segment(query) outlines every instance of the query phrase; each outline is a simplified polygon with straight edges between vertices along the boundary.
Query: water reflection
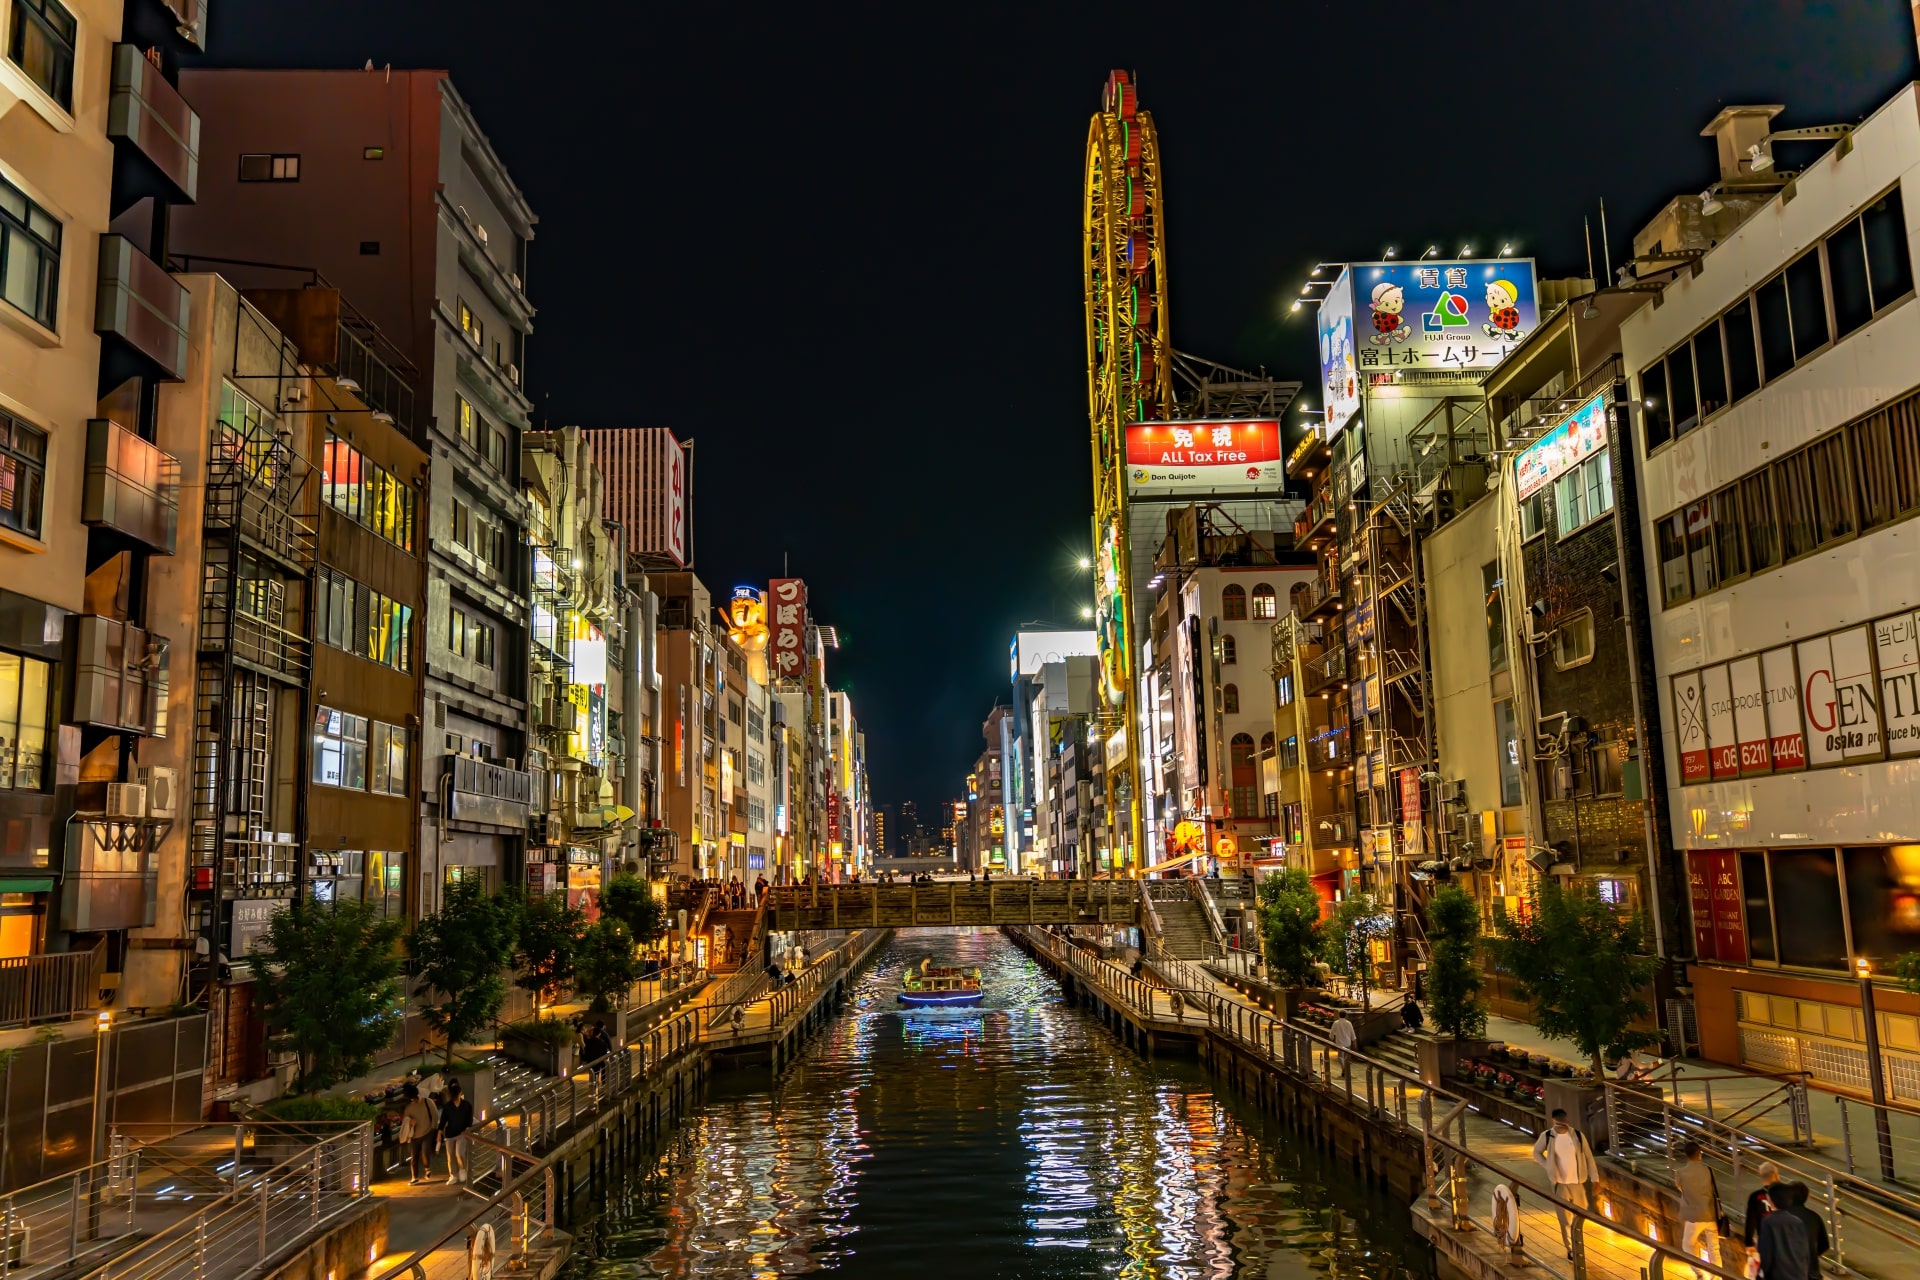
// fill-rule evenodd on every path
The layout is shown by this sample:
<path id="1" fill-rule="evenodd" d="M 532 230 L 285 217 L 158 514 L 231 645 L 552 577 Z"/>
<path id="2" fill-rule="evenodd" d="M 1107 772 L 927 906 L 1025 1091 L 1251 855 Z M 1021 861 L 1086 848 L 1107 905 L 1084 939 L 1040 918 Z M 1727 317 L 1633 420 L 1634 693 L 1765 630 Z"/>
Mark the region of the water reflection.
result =
<path id="1" fill-rule="evenodd" d="M 826 1270 L 854 1276 L 1119 1277 L 1128 1280 L 1328 1275 L 1383 1280 L 1431 1275 L 1430 1254 L 1405 1230 L 1405 1210 L 1353 1188 L 1232 1097 L 1218 1097 L 1192 1063 L 1143 1063 L 1090 1018 L 1062 1002 L 1057 986 L 998 934 L 904 931 L 860 986 L 854 1006 L 774 1083 L 762 1071 L 722 1075 L 690 1124 L 657 1158 L 574 1206 L 580 1250 L 567 1274 L 573 1277 L 771 1277 Z M 977 1009 L 899 1010 L 893 1002 L 901 970 L 931 953 L 938 964 L 981 965 L 989 996 Z"/>

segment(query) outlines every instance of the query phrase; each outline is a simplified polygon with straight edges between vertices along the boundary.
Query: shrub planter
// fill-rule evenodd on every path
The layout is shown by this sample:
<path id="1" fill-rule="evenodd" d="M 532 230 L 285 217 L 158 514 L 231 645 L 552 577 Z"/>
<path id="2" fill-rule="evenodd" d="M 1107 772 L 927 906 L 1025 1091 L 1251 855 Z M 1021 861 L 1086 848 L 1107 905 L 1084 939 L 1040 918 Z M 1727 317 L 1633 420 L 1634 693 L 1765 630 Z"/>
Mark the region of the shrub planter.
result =
<path id="1" fill-rule="evenodd" d="M 1458 1082 L 1457 1066 L 1463 1058 L 1485 1059 L 1489 1041 L 1484 1039 L 1421 1039 L 1418 1044 L 1418 1058 L 1421 1077 L 1429 1086 L 1450 1087 Z"/>
<path id="2" fill-rule="evenodd" d="M 553 1039 L 543 1035 L 529 1035 L 525 1029 L 528 1024 L 510 1024 L 502 1030 L 501 1049 L 508 1057 L 532 1067 L 546 1075 L 557 1077 L 570 1074 L 577 1060 L 577 1047 L 568 1028 L 566 1039 Z"/>

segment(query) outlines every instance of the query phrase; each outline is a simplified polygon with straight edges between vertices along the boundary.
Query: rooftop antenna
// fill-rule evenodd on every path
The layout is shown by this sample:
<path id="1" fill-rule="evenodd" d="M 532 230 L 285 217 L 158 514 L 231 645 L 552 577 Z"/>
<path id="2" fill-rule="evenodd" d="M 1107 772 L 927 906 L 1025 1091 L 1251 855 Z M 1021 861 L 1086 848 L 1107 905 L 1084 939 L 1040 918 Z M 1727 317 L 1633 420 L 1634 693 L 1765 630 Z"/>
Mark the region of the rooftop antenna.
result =
<path id="1" fill-rule="evenodd" d="M 1612 281 L 1613 277 L 1610 260 L 1610 250 L 1604 201 L 1603 196 L 1599 202 L 1600 219 L 1602 224 L 1602 244 L 1603 264 L 1607 273 L 1604 279 Z"/>
<path id="2" fill-rule="evenodd" d="M 1594 271 L 1592 238 L 1591 233 L 1591 218 L 1583 215 L 1583 230 L 1585 237 L 1588 274 L 1589 281 L 1596 279 Z"/>

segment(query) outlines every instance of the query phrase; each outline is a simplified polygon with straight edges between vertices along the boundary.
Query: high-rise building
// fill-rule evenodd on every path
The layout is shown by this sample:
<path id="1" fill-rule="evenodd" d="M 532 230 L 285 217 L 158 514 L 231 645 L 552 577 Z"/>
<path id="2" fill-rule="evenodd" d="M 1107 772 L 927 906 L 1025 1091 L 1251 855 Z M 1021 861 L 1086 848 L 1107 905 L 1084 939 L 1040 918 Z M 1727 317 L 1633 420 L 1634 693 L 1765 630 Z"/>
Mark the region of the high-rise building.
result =
<path id="1" fill-rule="evenodd" d="M 196 69 L 182 73 L 183 90 L 202 102 L 203 205 L 177 221 L 172 249 L 248 288 L 329 283 L 342 289 L 417 370 L 417 388 L 375 386 L 388 375 L 376 365 L 343 368 L 430 454 L 432 480 L 422 522 L 430 548 L 425 635 L 426 694 L 421 729 L 421 844 L 438 850 L 438 878 L 427 868 L 411 909 L 433 910 L 445 879 L 470 873 L 504 883 L 520 876 L 531 802 L 519 799 L 528 754 L 529 591 L 519 445 L 533 406 L 524 391 L 527 337 L 534 312 L 524 287 L 535 217 L 446 73 L 439 71 L 269 71 Z"/>

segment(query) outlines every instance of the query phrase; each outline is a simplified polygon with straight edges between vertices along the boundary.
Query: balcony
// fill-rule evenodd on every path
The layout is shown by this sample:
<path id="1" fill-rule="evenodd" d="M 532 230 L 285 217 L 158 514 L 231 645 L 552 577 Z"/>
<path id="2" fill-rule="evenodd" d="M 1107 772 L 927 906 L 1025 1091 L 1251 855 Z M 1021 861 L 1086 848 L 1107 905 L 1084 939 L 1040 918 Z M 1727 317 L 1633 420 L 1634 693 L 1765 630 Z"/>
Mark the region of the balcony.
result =
<path id="1" fill-rule="evenodd" d="M 243 290 L 244 297 L 295 342 L 301 362 L 334 375 L 373 412 L 386 416 L 411 437 L 415 430 L 414 386 L 419 382 L 419 371 L 370 320 L 362 315 L 317 272 L 309 272 L 309 282 L 298 288 L 249 287 Z M 220 258 L 192 255 L 180 261 L 252 268 L 255 264 L 234 264 Z"/>
<path id="2" fill-rule="evenodd" d="M 1311 695 L 1336 683 L 1347 679 L 1348 667 L 1345 647 L 1336 646 L 1314 657 L 1302 657 L 1302 691 L 1307 695 Z"/>
<path id="3" fill-rule="evenodd" d="M 1311 620 L 1331 613 L 1337 609 L 1341 601 L 1340 581 L 1337 575 L 1324 573 L 1307 585 L 1308 589 L 1303 595 L 1306 607 L 1302 620 Z"/>
<path id="4" fill-rule="evenodd" d="M 220 871 L 220 888 L 224 897 L 276 898 L 293 896 L 299 880 L 300 846 L 290 840 L 230 837 L 223 841 Z M 228 953 L 236 957 L 244 953 L 237 947 Z"/>
<path id="5" fill-rule="evenodd" d="M 130 181 L 115 186 L 125 203 L 149 195 L 168 203 L 192 203 L 196 200 L 200 119 L 177 91 L 135 45 L 122 43 L 114 46 L 107 135 L 124 146 L 123 153 L 132 161 Z"/>
<path id="6" fill-rule="evenodd" d="M 514 769 L 470 757 L 450 757 L 451 789 L 451 815 L 454 819 L 505 827 L 524 828 L 533 805 L 535 793 L 532 772 Z"/>
<path id="7" fill-rule="evenodd" d="M 101 237 L 95 332 L 115 340 L 102 345 L 103 383 L 110 385 L 116 377 L 152 375 L 175 381 L 184 379 L 187 363 L 190 300 L 187 292 L 161 267 L 122 236 L 107 233 Z"/>
<path id="8" fill-rule="evenodd" d="M 155 737 L 166 737 L 166 707 L 169 684 L 169 640 L 126 623 L 95 615 L 82 615 L 75 620 L 76 646 L 72 694 L 71 722 Z"/>
<path id="9" fill-rule="evenodd" d="M 98 1007 L 100 987 L 105 967 L 105 942 L 86 952 L 62 952 L 0 959 L 0 1027 L 17 1027 L 37 1022 L 58 1021 L 93 1012 Z"/>
<path id="10" fill-rule="evenodd" d="M 135 828 L 131 839 L 127 826 L 93 821 L 79 821 L 68 824 L 64 881 L 60 900 L 59 927 L 72 931 L 91 932 L 153 926 L 157 916 L 158 868 L 145 829 Z"/>
<path id="11" fill-rule="evenodd" d="M 93 418 L 88 425 L 87 465 L 84 482 L 82 520 L 89 525 L 116 530 L 159 552 L 170 555 L 175 551 L 180 475 L 179 461 L 111 420 Z"/>
<path id="12" fill-rule="evenodd" d="M 1348 728 L 1342 726 L 1319 731 L 1309 738 L 1307 745 L 1308 769 L 1311 774 L 1350 767 L 1353 760 Z"/>

